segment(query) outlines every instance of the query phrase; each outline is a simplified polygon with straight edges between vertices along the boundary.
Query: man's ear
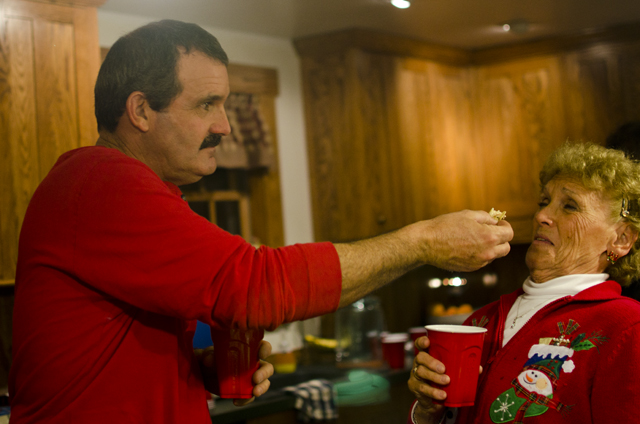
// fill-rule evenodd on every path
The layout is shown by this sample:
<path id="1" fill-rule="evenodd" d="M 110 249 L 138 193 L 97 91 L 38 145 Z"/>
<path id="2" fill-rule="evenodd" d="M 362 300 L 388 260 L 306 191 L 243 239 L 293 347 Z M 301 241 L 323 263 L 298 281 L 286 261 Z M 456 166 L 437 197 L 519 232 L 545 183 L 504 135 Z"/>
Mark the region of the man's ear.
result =
<path id="1" fill-rule="evenodd" d="M 149 129 L 149 120 L 151 109 L 144 93 L 138 91 L 134 91 L 128 96 L 126 103 L 126 114 L 132 126 L 133 126 L 143 132 L 147 132 Z"/>
<path id="2" fill-rule="evenodd" d="M 638 231 L 633 228 L 629 223 L 622 223 L 616 230 L 617 236 L 612 245 L 613 250 L 621 256 L 628 254 L 631 249 L 638 238 Z"/>

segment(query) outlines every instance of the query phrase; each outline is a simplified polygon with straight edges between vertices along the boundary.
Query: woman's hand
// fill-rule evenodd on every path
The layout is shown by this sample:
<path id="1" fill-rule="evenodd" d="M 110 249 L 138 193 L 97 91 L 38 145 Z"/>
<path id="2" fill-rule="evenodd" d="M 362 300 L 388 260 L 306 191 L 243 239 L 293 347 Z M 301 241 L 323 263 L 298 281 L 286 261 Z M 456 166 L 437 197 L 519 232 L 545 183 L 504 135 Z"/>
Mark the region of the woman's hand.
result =
<path id="1" fill-rule="evenodd" d="M 438 423 L 444 412 L 445 407 L 434 403 L 433 400 L 442 400 L 446 399 L 447 394 L 442 390 L 432 386 L 430 383 L 435 383 L 441 385 L 445 385 L 449 384 L 450 380 L 449 376 L 445 375 L 445 368 L 443 363 L 437 360 L 424 351 L 430 346 L 429 338 L 425 336 L 417 339 L 415 345 L 420 351 L 414 359 L 413 367 L 408 384 L 409 389 L 414 393 L 418 401 L 415 411 L 414 417 L 419 424 Z"/>
<path id="2" fill-rule="evenodd" d="M 266 393 L 270 385 L 269 377 L 273 375 L 274 371 L 273 365 L 263 360 L 270 356 L 272 348 L 269 342 L 262 340 L 259 346 L 258 356 L 260 360 L 260 366 L 253 376 L 253 381 L 254 385 L 253 392 L 254 397 L 247 399 L 234 399 L 234 405 L 241 406 L 251 403 L 254 399 Z M 194 353 L 199 364 L 204 383 L 205 389 L 212 393 L 219 393 L 219 383 L 215 365 L 214 352 L 213 346 L 202 349 L 195 349 Z"/>
<path id="3" fill-rule="evenodd" d="M 446 392 L 428 383 L 434 383 L 441 386 L 445 386 L 450 383 L 450 378 L 445 373 L 446 369 L 443 363 L 434 358 L 424 351 L 431 345 L 428 337 L 424 336 L 419 338 L 415 341 L 415 345 L 420 351 L 414 359 L 413 367 L 408 384 L 409 388 L 416 396 L 418 403 L 415 410 L 414 417 L 417 423 L 422 424 L 433 424 L 439 422 L 445 410 L 445 406 L 434 403 L 433 400 L 444 401 L 447 396 Z M 479 366 L 479 373 L 482 373 L 482 366 Z"/>

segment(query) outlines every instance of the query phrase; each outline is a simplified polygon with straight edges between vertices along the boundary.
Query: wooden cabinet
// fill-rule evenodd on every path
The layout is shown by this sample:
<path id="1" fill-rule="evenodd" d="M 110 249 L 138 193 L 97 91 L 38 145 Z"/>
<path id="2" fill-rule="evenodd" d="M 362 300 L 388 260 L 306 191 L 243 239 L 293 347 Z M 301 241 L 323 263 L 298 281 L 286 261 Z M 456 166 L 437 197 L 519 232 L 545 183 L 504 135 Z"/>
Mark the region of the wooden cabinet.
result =
<path id="1" fill-rule="evenodd" d="M 387 56 L 352 50 L 338 54 L 319 58 L 303 58 L 304 88 L 311 180 L 311 189 L 314 206 L 314 227 L 317 240 L 346 241 L 371 236 L 397 228 L 402 224 L 402 199 L 398 166 L 397 125 L 394 104 L 395 63 L 393 59 Z"/>
<path id="2" fill-rule="evenodd" d="M 532 217 L 536 210 L 539 193 L 539 172 L 548 155 L 567 138 L 564 122 L 559 62 L 555 57 L 542 57 L 475 68 L 474 119 L 474 136 L 467 142 L 474 146 L 481 165 L 477 175 L 481 180 L 482 201 L 476 205 L 479 209 L 488 210 L 492 207 L 508 212 L 508 220 L 514 228 L 515 242 L 530 242 L 532 235 Z"/>
<path id="3" fill-rule="evenodd" d="M 480 172 L 477 148 L 467 143 L 473 135 L 471 72 L 465 68 L 438 64 L 431 61 L 408 58 L 398 59 L 397 98 L 397 110 L 400 117 L 399 136 L 396 148 L 400 150 L 402 163 L 401 172 L 405 189 L 402 201 L 409 209 L 405 219 L 407 223 L 434 216 L 453 210 L 468 208 L 480 204 L 482 197 L 482 181 L 478 179 Z"/>
<path id="4" fill-rule="evenodd" d="M 498 48 L 483 52 L 448 51 L 393 38 L 394 43 L 383 42 L 379 33 L 367 40 L 359 29 L 352 37 L 329 35 L 297 40 L 296 45 L 302 58 L 315 231 L 316 240 L 345 241 L 378 234 L 415 221 L 466 208 L 488 210 L 493 207 L 505 211 L 515 231 L 514 243 L 529 243 L 532 235 L 531 221 L 537 207 L 539 171 L 550 153 L 565 140 L 604 142 L 607 135 L 626 120 L 640 119 L 640 108 L 635 100 L 640 93 L 640 43 L 638 31 L 620 31 L 611 36 L 573 38 L 518 47 Z"/>
<path id="5" fill-rule="evenodd" d="M 278 78 L 276 69 L 234 64 L 229 64 L 228 69 L 231 92 L 252 94 L 258 98 L 265 126 L 270 131 L 274 154 L 274 164 L 269 168 L 254 169 L 249 172 L 250 210 L 251 232 L 262 244 L 272 247 L 279 247 L 284 245 L 284 233 L 278 157 L 278 140 L 276 128 L 276 113 L 275 100 L 279 93 Z"/>
<path id="6" fill-rule="evenodd" d="M 96 143 L 97 131 L 93 109 L 93 88 L 100 64 L 96 7 L 105 2 L 98 0 L 68 0 L 64 2 L 37 2 L 13 0 L 0 1 L 0 281 L 10 282 L 14 279 L 19 231 L 27 205 L 36 187 L 53 165 L 60 154 L 73 148 Z"/>

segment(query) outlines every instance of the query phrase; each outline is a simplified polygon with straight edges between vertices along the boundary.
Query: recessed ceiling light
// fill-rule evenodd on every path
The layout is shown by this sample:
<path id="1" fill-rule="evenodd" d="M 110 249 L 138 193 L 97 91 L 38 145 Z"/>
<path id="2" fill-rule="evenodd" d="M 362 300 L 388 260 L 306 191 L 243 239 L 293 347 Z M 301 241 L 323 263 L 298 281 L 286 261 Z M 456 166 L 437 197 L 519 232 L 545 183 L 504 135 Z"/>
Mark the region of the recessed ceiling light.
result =
<path id="1" fill-rule="evenodd" d="M 410 1 L 408 0 L 391 0 L 391 4 L 396 7 L 401 9 L 405 9 L 409 7 L 410 5 Z"/>
<path id="2" fill-rule="evenodd" d="M 528 32 L 530 28 L 530 22 L 524 19 L 514 19 L 501 25 L 504 32 L 509 32 L 513 33 L 522 34 Z"/>

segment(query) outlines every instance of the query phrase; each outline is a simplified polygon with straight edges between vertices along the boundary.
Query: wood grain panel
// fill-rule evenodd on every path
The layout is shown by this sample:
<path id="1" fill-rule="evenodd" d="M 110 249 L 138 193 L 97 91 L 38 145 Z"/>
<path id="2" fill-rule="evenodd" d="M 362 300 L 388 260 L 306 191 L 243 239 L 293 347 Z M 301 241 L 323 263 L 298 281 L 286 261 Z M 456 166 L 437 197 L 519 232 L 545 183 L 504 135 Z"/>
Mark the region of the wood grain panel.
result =
<path id="1" fill-rule="evenodd" d="M 348 60 L 353 64 L 349 68 L 349 84 L 353 89 L 353 96 L 349 97 L 351 117 L 345 124 L 351 123 L 353 129 L 352 138 L 342 141 L 348 145 L 353 146 L 352 154 L 343 165 L 348 169 L 355 183 L 356 196 L 345 199 L 349 206 L 347 225 L 357 229 L 356 238 L 369 237 L 401 227 L 404 208 L 402 193 L 402 180 L 399 176 L 400 168 L 398 147 L 396 141 L 397 125 L 395 90 L 395 59 L 390 56 L 351 51 Z"/>
<path id="2" fill-rule="evenodd" d="M 486 210 L 492 207 L 507 211 L 510 220 L 530 220 L 534 213 L 539 192 L 538 174 L 544 162 L 551 151 L 565 141 L 559 67 L 557 58 L 545 57 L 479 68 L 476 82 L 477 90 L 473 108 L 477 111 L 476 124 L 478 139 L 482 150 L 483 168 L 482 174 L 485 179 L 486 198 L 489 203 L 480 206 Z M 514 235 L 516 242 L 530 242 L 531 232 Z"/>
<path id="3" fill-rule="evenodd" d="M 13 17 L 27 19 L 41 19 L 47 21 L 72 24 L 74 20 L 73 9 L 67 5 L 54 4 L 46 2 L 18 0 L 3 0 L 5 12 L 7 17 Z"/>
<path id="4" fill-rule="evenodd" d="M 619 60 L 620 66 L 621 90 L 623 98 L 624 121 L 640 120 L 640 102 L 637 100 L 640 99 L 640 43 L 636 42 L 627 46 L 620 53 Z"/>
<path id="5" fill-rule="evenodd" d="M 613 49 L 620 45 L 626 45 L 637 41 L 640 33 L 640 22 L 631 22 L 633 23 L 619 25 L 612 27 L 569 34 L 507 45 L 480 49 L 470 52 L 470 63 L 478 65 L 484 65 L 529 58 L 551 55 L 558 55 L 568 52 L 583 50 L 598 46 L 605 49 Z"/>
<path id="6" fill-rule="evenodd" d="M 94 145 L 98 137 L 97 123 L 94 112 L 94 87 L 101 63 L 98 28 L 97 14 L 95 9 L 87 8 L 75 8 L 74 12 L 74 33 L 83 35 L 74 37 L 75 60 L 77 92 L 77 108 L 79 138 L 78 147 Z"/>
<path id="7" fill-rule="evenodd" d="M 11 118 L 8 123 L 9 133 L 6 141 L 9 145 L 10 155 L 10 162 L 6 165 L 11 170 L 13 186 L 10 195 L 5 198 L 11 207 L 9 216 L 11 220 L 5 240 L 12 271 L 5 272 L 5 278 L 11 278 L 17 259 L 17 251 L 19 232 L 25 212 L 32 195 L 40 181 L 36 120 L 36 96 L 34 84 L 35 77 L 33 52 L 34 48 L 32 21 L 12 18 L 6 21 L 7 37 L 7 43 L 10 60 L 9 88 L 11 93 Z"/>
<path id="8" fill-rule="evenodd" d="M 284 232 L 282 216 L 282 204 L 281 195 L 277 137 L 275 99 L 267 95 L 262 95 L 257 98 L 266 126 L 270 132 L 275 154 L 273 166 L 268 169 L 251 170 L 249 177 L 251 200 L 251 222 L 252 234 L 263 244 L 272 247 L 279 247 L 284 245 Z"/>
<path id="9" fill-rule="evenodd" d="M 63 5 L 72 6 L 80 8 L 82 7 L 95 8 L 102 6 L 107 0 L 33 0 L 35 1 L 47 3 L 55 5 Z"/>
<path id="10" fill-rule="evenodd" d="M 437 142 L 434 147 L 437 164 L 435 170 L 438 198 L 433 200 L 438 206 L 437 214 L 464 209 L 481 209 L 485 203 L 485 183 L 482 161 L 480 160 L 482 152 L 481 145 L 487 140 L 479 140 L 473 131 L 474 115 L 472 111 L 472 88 L 470 79 L 471 73 L 467 69 L 448 67 L 432 63 L 429 68 L 429 82 L 431 87 L 433 110 L 431 118 L 433 122 L 435 138 Z"/>
<path id="11" fill-rule="evenodd" d="M 347 29 L 330 33 L 303 37 L 294 40 L 295 48 L 301 56 L 326 56 L 343 54 L 350 50 L 358 50 L 366 52 L 407 57 L 414 57 L 452 65 L 470 65 L 472 56 L 470 52 L 462 49 L 434 44 L 406 37 L 385 33 L 364 29 Z"/>
<path id="12" fill-rule="evenodd" d="M 15 224 L 13 217 L 13 176 L 10 161 L 11 154 L 10 133 L 9 124 L 11 120 L 11 105 L 10 70 L 11 65 L 6 29 L 0 32 L 0 197 L 0 280 L 10 278 L 14 268 L 9 251 Z M 6 28 L 6 18 L 0 6 L 0 28 Z"/>
<path id="13" fill-rule="evenodd" d="M 401 173 L 406 189 L 404 201 L 407 208 L 406 220 L 415 221 L 428 218 L 437 215 L 439 211 L 437 199 L 438 188 L 437 180 L 434 176 L 439 166 L 435 152 L 436 144 L 432 119 L 434 106 L 432 101 L 431 84 L 429 83 L 428 62 L 409 59 L 399 63 L 397 83 L 399 119 L 400 120 L 398 146 L 401 153 L 402 168 Z"/>
<path id="14" fill-rule="evenodd" d="M 338 186 L 341 182 L 343 155 L 348 155 L 348 149 L 340 147 L 341 140 L 349 139 L 351 135 L 349 126 L 345 124 L 348 119 L 346 100 L 346 79 L 345 58 L 341 55 L 333 55 L 317 60 L 308 56 L 302 59 L 308 151 L 315 237 L 317 241 L 338 240 L 342 232 L 341 223 L 349 218 L 338 208 L 342 206 L 338 200 Z M 345 177 L 340 190 L 345 190 L 345 186 L 351 182 Z"/>
<path id="15" fill-rule="evenodd" d="M 274 97 L 279 94 L 278 78 L 276 69 L 251 66 L 229 63 L 228 70 L 230 89 L 232 93 L 248 93 L 262 96 L 264 95 Z"/>
<path id="16" fill-rule="evenodd" d="M 70 24 L 42 21 L 37 21 L 35 27 L 36 52 L 35 59 L 37 76 L 36 81 L 36 86 L 38 98 L 37 109 L 37 119 L 39 131 L 40 172 L 43 179 L 60 155 L 69 150 L 79 147 L 79 135 L 77 89 L 74 41 L 74 28 Z"/>
<path id="17" fill-rule="evenodd" d="M 99 54 L 97 30 L 97 11 L 92 8 L 77 8 L 55 4 L 15 0 L 3 0 L 1 12 L 2 31 L 1 98 L 0 102 L 2 142 L 0 149 L 0 165 L 2 178 L 0 182 L 0 238 L 0 277 L 9 280 L 14 278 L 19 231 L 26 208 L 33 192 L 61 153 L 81 145 L 94 144 L 97 135 L 93 107 L 93 87 L 99 64 Z"/>
<path id="18" fill-rule="evenodd" d="M 567 117 L 567 135 L 569 139 L 589 141 L 603 143 L 607 135 L 624 121 L 624 99 L 621 88 L 621 80 L 619 66 L 619 56 L 615 50 L 596 48 L 588 50 L 570 53 L 562 56 L 564 82 L 563 87 Z"/>

